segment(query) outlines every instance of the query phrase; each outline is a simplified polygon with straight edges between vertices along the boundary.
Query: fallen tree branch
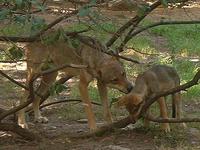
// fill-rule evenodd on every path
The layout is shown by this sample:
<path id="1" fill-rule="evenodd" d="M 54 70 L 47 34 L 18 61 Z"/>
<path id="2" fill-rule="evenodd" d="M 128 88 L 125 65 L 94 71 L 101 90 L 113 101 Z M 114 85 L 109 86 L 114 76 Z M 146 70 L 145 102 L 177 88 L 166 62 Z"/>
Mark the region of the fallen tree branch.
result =
<path id="1" fill-rule="evenodd" d="M 146 111 L 150 106 L 152 104 L 160 97 L 170 95 L 168 94 L 172 94 L 191 87 L 197 84 L 200 79 L 200 69 L 195 75 L 193 79 L 190 81 L 184 84 L 177 87 L 164 92 L 157 93 L 146 101 L 138 115 L 139 116 L 135 116 L 134 118 L 130 115 L 127 117 L 111 124 L 110 125 L 106 125 L 102 127 L 101 127 L 94 132 L 92 133 L 85 133 L 73 136 L 71 137 L 74 138 L 85 138 L 93 136 L 102 136 L 104 133 L 113 131 L 113 129 L 118 128 L 123 128 L 127 126 L 128 124 L 133 123 L 133 124 L 144 115 Z M 193 118 L 194 119 L 193 121 L 198 122 L 200 121 L 200 117 L 199 119 Z M 192 120 L 192 118 L 190 119 Z M 167 121 L 166 119 L 165 121 Z"/>
<path id="2" fill-rule="evenodd" d="M 12 123 L 0 123 L 0 131 L 10 131 L 17 134 L 21 136 L 27 140 L 33 141 L 35 140 L 39 141 L 41 139 L 39 138 L 41 137 L 37 136 L 28 130 L 23 128 L 16 124 Z"/>
<path id="3" fill-rule="evenodd" d="M 134 125 L 135 121 L 130 118 L 132 117 L 127 117 L 111 124 L 103 126 L 97 129 L 96 131 L 87 133 L 77 134 L 72 134 L 74 135 L 69 137 L 72 138 L 88 138 L 94 136 L 101 136 L 105 134 L 107 132 L 112 132 L 116 129 L 119 128 L 123 128 L 127 126 L 128 124 L 133 123 Z"/>
<path id="4" fill-rule="evenodd" d="M 182 123 L 186 122 L 184 123 L 189 122 L 200 122 L 200 118 L 180 118 L 182 119 L 170 118 L 166 119 L 162 118 L 146 117 L 144 117 L 150 121 L 160 123 Z"/>

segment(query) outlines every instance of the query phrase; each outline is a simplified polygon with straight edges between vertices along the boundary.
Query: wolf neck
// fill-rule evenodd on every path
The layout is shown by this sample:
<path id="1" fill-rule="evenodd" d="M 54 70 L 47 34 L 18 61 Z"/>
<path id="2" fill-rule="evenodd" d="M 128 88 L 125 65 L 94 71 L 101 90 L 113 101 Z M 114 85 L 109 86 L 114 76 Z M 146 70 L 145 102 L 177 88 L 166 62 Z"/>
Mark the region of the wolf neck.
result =
<path id="1" fill-rule="evenodd" d="M 133 89 L 133 93 L 135 93 L 137 95 L 141 96 L 143 100 L 144 99 L 146 98 L 147 95 L 148 97 L 148 91 L 146 83 L 142 78 L 139 77 L 136 79 L 135 86 Z"/>
<path id="2" fill-rule="evenodd" d="M 109 64 L 107 63 L 112 61 L 112 57 L 106 54 L 102 53 L 102 55 L 99 59 L 96 65 L 97 68 L 99 68 L 103 66 L 103 65 L 107 65 Z M 101 59 L 102 58 L 104 59 Z"/>

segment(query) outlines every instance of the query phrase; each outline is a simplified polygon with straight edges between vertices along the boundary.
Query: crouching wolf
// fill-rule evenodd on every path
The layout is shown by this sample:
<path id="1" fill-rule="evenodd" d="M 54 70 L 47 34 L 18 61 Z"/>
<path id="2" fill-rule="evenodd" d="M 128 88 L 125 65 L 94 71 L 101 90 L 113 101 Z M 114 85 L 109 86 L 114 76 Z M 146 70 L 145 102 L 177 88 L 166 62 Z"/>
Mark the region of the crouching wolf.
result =
<path id="1" fill-rule="evenodd" d="M 64 64 L 69 64 L 84 65 L 88 68 L 79 69 L 71 68 L 67 68 L 60 70 L 65 73 L 65 76 L 70 78 L 74 76 L 78 76 L 80 80 L 79 83 L 79 87 L 81 98 L 84 104 L 86 115 L 87 115 L 89 128 L 92 130 L 96 129 L 96 124 L 94 114 L 92 110 L 92 105 L 89 97 L 88 90 L 88 85 L 94 78 L 97 79 L 97 84 L 100 97 L 102 101 L 104 117 L 108 122 L 112 121 L 111 113 L 109 109 L 108 99 L 107 94 L 107 87 L 115 88 L 121 91 L 126 93 L 130 92 L 132 88 L 132 84 L 127 80 L 125 71 L 121 62 L 117 59 L 113 57 L 102 52 L 102 45 L 98 41 L 93 39 L 86 36 L 78 36 L 80 38 L 88 43 L 94 47 L 91 47 L 86 44 L 80 42 L 76 48 L 70 46 L 69 42 L 63 40 L 59 40 L 52 44 L 48 45 L 44 43 L 40 42 L 35 42 L 31 43 L 26 47 L 27 67 L 27 76 L 26 83 L 28 84 L 31 79 L 34 75 L 43 71 L 45 66 L 49 63 L 55 67 L 60 66 Z M 37 91 L 39 93 L 42 95 L 47 92 L 49 88 L 56 79 L 58 72 L 52 72 L 54 73 L 47 74 L 41 77 L 41 81 Z M 39 110 L 40 100 L 39 96 L 35 96 L 33 103 L 34 117 L 35 121 L 42 122 L 48 122 L 47 118 L 43 117 L 42 116 Z M 18 122 L 20 126 L 27 127 L 24 110 L 19 111 Z M 25 99 L 21 101 L 22 104 L 25 100 Z M 26 95 L 29 93 L 26 91 Z"/>
<path id="2" fill-rule="evenodd" d="M 126 108 L 129 112 L 131 114 L 135 115 L 139 111 L 135 109 L 140 105 L 153 94 L 158 92 L 162 92 L 171 89 L 180 85 L 180 80 L 179 76 L 176 71 L 172 67 L 161 65 L 157 65 L 141 74 L 140 73 L 136 79 L 135 84 L 135 85 L 130 93 L 120 98 L 118 102 L 115 104 L 119 107 L 120 106 L 126 106 Z M 172 95 L 172 117 L 180 119 L 182 110 L 180 92 L 173 94 Z M 167 109 L 165 99 L 164 97 L 161 97 L 157 100 L 159 104 L 161 117 L 167 119 L 168 117 L 167 113 Z M 171 131 L 170 130 L 170 127 L 168 123 L 163 123 L 161 128 L 167 132 Z M 145 119 L 145 123 L 146 127 L 149 123 L 149 121 Z"/>

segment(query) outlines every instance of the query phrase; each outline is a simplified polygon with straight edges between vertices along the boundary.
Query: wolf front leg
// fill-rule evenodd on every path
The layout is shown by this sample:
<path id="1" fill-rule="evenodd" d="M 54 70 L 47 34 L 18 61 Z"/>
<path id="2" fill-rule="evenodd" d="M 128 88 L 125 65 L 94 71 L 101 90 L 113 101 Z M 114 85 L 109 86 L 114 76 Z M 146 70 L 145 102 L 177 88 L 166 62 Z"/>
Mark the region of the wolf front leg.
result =
<path id="1" fill-rule="evenodd" d="M 28 126 L 25 115 L 26 108 L 21 109 L 18 113 L 18 125 L 22 127 L 23 128 L 28 128 Z M 26 85 L 28 88 L 31 81 L 32 80 L 34 75 L 33 75 L 34 73 L 30 70 L 32 69 L 27 69 Z M 27 89 L 26 91 L 25 89 L 24 96 L 20 101 L 20 105 L 27 101 L 27 99 L 30 93 Z"/>
<path id="2" fill-rule="evenodd" d="M 173 94 L 172 95 L 172 99 L 173 113 L 172 112 L 173 116 L 171 116 L 177 119 L 181 119 L 183 111 L 182 113 L 182 101 L 180 92 L 177 93 Z M 179 124 L 181 125 L 181 127 L 185 128 L 188 126 L 184 123 Z"/>
<path id="3" fill-rule="evenodd" d="M 158 101 L 160 108 L 160 113 L 162 118 L 167 119 L 168 119 L 167 108 L 166 104 L 165 99 L 164 97 L 160 97 L 158 100 Z M 161 128 L 166 132 L 170 132 L 170 128 L 169 123 L 162 123 Z"/>
<path id="4" fill-rule="evenodd" d="M 99 93 L 103 106 L 103 111 L 105 120 L 109 123 L 113 122 L 112 121 L 112 117 L 109 106 L 108 95 L 107 88 L 105 84 L 98 80 L 98 83 L 97 84 Z"/>
<path id="5" fill-rule="evenodd" d="M 50 87 L 56 79 L 56 78 L 58 74 L 57 72 L 55 72 L 42 76 L 40 84 L 37 90 L 37 93 L 41 94 L 42 95 L 43 95 L 48 91 Z M 35 98 L 33 102 L 34 117 L 34 121 L 40 123 L 47 123 L 48 121 L 48 119 L 47 118 L 42 116 L 40 111 L 39 109 L 40 105 L 40 101 L 41 99 L 37 96 L 35 96 Z"/>
<path id="6" fill-rule="evenodd" d="M 25 108 L 21 109 L 18 113 L 18 125 L 22 127 L 23 128 L 28 128 L 28 125 L 26 121 Z M 25 103 L 28 96 L 28 92 L 29 93 L 26 89 L 24 96 L 20 101 L 20 105 L 24 103 L 24 101 Z"/>
<path id="7" fill-rule="evenodd" d="M 92 110 L 92 104 L 89 98 L 88 90 L 88 86 L 90 82 L 92 79 L 90 75 L 85 73 L 86 72 L 82 72 L 80 76 L 79 89 L 80 91 L 81 99 L 83 102 L 86 114 L 88 119 L 88 124 L 91 132 L 92 131 L 96 130 L 97 127 L 96 126 L 95 116 Z"/>

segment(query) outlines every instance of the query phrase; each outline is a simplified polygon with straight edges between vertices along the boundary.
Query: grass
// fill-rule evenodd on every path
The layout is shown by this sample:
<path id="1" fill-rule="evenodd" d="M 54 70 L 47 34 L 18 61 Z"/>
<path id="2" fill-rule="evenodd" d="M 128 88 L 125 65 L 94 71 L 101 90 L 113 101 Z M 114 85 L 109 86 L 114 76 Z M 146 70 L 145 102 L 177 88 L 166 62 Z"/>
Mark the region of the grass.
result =
<path id="1" fill-rule="evenodd" d="M 172 52 L 176 54 L 186 53 L 186 55 L 194 56 L 198 55 L 199 57 L 200 53 L 200 44 L 198 41 L 200 35 L 199 28 L 200 30 L 200 25 L 175 25 L 173 26 L 163 26 L 154 28 L 150 30 L 151 33 L 155 35 L 163 36 L 163 37 L 167 38 L 168 42 L 168 45 Z"/>

